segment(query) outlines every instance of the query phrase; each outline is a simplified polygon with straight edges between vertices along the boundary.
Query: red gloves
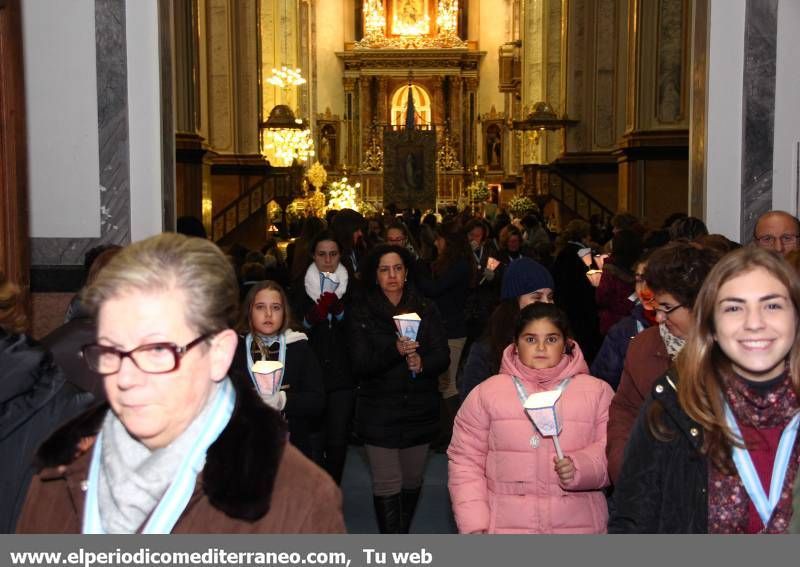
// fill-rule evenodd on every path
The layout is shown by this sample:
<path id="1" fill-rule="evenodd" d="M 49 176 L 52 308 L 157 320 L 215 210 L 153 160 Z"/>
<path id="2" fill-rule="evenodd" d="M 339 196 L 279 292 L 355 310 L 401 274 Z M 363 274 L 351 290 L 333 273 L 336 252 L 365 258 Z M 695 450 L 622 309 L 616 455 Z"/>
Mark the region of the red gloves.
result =
<path id="1" fill-rule="evenodd" d="M 333 292 L 325 292 L 320 298 L 314 306 L 310 310 L 306 317 L 307 322 L 311 325 L 315 325 L 327 319 L 327 315 L 338 298 Z"/>

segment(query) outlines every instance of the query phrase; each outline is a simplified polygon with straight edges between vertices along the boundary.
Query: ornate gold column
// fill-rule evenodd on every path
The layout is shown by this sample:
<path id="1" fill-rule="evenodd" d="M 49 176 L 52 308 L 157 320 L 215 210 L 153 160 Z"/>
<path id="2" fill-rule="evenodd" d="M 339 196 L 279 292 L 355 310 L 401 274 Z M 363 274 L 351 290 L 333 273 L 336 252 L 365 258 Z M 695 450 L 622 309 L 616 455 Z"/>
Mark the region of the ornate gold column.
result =
<path id="1" fill-rule="evenodd" d="M 342 79 L 345 93 L 345 109 L 343 127 L 344 150 L 342 154 L 342 162 L 349 167 L 356 163 L 357 155 L 357 150 L 358 130 L 355 123 L 355 112 L 358 102 L 357 90 L 358 84 L 357 79 L 346 77 Z"/>
<path id="2" fill-rule="evenodd" d="M 211 211 L 209 207 L 203 208 L 204 199 L 210 199 L 210 169 L 206 161 L 207 146 L 204 138 L 200 133 L 200 59 L 198 5 L 198 0 L 175 0 L 173 6 L 175 79 L 176 161 L 176 217 L 190 215 L 202 220 L 207 231 L 211 231 Z"/>
<path id="3" fill-rule="evenodd" d="M 476 164 L 478 159 L 477 144 L 477 92 L 480 80 L 476 77 L 468 77 L 463 79 L 465 91 L 465 101 L 463 114 L 464 122 L 464 160 L 465 167 L 472 164 Z"/>

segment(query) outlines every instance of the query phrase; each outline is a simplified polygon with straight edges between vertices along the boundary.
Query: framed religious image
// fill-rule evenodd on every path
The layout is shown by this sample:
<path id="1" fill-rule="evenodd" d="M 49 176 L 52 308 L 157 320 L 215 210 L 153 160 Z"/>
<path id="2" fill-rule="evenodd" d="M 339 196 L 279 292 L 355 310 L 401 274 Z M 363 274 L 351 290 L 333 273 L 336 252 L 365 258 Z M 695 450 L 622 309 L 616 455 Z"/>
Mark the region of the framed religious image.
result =
<path id="1" fill-rule="evenodd" d="M 499 171 L 503 169 L 503 120 L 488 120 L 484 122 L 484 161 L 488 171 Z"/>
<path id="2" fill-rule="evenodd" d="M 388 35 L 399 36 L 426 36 L 435 34 L 436 8 L 436 0 L 388 0 L 387 21 Z"/>
<path id="3" fill-rule="evenodd" d="M 327 171 L 333 171 L 338 169 L 340 155 L 340 121 L 338 115 L 331 114 L 330 110 L 328 107 L 325 113 L 317 114 L 317 133 L 315 142 L 317 159 Z"/>

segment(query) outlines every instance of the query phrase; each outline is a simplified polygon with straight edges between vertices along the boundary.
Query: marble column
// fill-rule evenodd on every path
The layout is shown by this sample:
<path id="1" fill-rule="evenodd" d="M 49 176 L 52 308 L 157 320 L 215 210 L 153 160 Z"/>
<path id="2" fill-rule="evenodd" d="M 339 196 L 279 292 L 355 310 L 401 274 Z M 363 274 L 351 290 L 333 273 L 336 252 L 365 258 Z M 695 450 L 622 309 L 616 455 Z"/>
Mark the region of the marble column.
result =
<path id="1" fill-rule="evenodd" d="M 65 279 L 75 283 L 76 279 L 57 269 L 37 270 L 36 266 L 75 266 L 82 265 L 85 253 L 93 247 L 104 244 L 128 244 L 131 238 L 129 148 L 126 32 L 126 13 L 124 0 L 95 0 L 95 33 L 96 55 L 100 193 L 100 236 L 96 238 L 31 238 L 31 262 L 34 268 L 32 272 L 34 286 L 44 290 L 62 287 Z"/>
<path id="2" fill-rule="evenodd" d="M 775 115 L 775 97 L 778 0 L 747 0 L 744 43 L 743 112 L 744 117 L 741 162 L 742 171 L 741 192 L 741 236 L 752 234 L 758 217 L 772 208 L 772 191 Z"/>
<path id="3" fill-rule="evenodd" d="M 796 102 L 800 86 L 796 71 L 796 55 L 800 50 L 800 42 L 794 23 L 800 13 L 795 3 L 775 0 L 709 0 L 707 14 L 707 49 L 698 49 L 697 58 L 707 53 L 706 84 L 697 96 L 705 100 L 701 118 L 693 115 L 693 128 L 699 139 L 693 157 L 703 162 L 704 185 L 696 184 L 692 188 L 703 192 L 691 202 L 700 202 L 709 230 L 743 243 L 749 243 L 757 216 L 772 208 L 796 212 L 797 149 L 796 134 L 800 118 Z M 697 21 L 698 33 L 702 33 L 701 22 Z"/>

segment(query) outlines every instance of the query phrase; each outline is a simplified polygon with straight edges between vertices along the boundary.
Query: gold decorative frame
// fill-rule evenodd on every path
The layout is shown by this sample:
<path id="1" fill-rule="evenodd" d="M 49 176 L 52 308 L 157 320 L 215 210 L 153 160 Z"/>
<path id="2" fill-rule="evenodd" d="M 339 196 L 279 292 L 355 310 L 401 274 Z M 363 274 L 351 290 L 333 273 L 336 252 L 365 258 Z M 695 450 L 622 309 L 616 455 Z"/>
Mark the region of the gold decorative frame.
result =
<path id="1" fill-rule="evenodd" d="M 412 6 L 419 15 L 416 22 L 419 22 L 427 14 L 429 22 L 428 33 L 420 35 L 423 37 L 433 37 L 436 33 L 436 0 L 388 0 L 387 4 L 386 21 L 386 37 L 398 37 L 403 34 L 395 33 L 394 26 L 394 15 L 403 13 L 407 6 Z"/>

